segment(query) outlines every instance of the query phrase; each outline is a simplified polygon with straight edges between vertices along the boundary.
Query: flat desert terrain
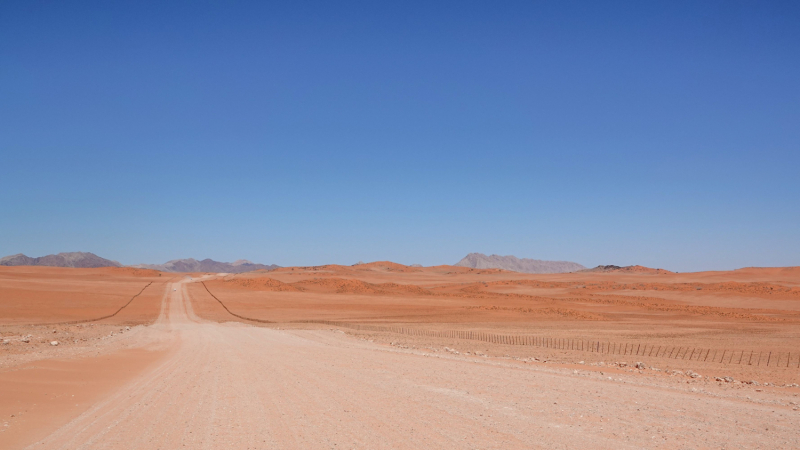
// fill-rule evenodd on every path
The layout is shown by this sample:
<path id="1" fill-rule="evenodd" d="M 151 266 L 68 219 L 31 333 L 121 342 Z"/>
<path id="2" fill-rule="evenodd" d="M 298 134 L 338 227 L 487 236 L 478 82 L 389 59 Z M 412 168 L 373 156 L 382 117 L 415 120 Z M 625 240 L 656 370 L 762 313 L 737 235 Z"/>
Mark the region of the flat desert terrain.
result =
<path id="1" fill-rule="evenodd" d="M 539 275 L 448 266 L 415 267 L 381 262 L 350 266 L 293 267 L 239 274 L 174 274 L 129 268 L 81 269 L 0 266 L 0 440 L 3 448 L 117 449 L 228 448 L 800 448 L 800 268 L 751 268 L 725 272 L 678 273 L 640 268 L 605 273 L 587 272 Z"/>

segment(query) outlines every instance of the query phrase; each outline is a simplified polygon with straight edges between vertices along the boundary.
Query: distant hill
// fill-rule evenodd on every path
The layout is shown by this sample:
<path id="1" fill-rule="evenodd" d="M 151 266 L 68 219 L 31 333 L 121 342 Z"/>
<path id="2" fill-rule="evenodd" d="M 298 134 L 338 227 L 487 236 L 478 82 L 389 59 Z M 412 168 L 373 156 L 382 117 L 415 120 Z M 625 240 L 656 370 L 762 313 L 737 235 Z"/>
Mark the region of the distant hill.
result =
<path id="1" fill-rule="evenodd" d="M 102 258 L 92 253 L 84 252 L 69 252 L 32 258 L 22 254 L 13 255 L 0 258 L 0 266 L 43 266 L 60 267 L 83 268 L 114 267 L 120 267 L 123 265 L 118 262 Z"/>
<path id="2" fill-rule="evenodd" d="M 220 262 L 209 259 L 205 259 L 201 261 L 192 258 L 184 259 L 172 260 L 160 265 L 153 265 L 143 264 L 134 267 L 152 269 L 167 272 L 205 272 L 228 273 L 239 273 L 257 270 L 273 270 L 281 266 L 271 265 L 256 264 L 246 260 L 238 260 L 232 263 Z"/>
<path id="3" fill-rule="evenodd" d="M 494 255 L 489 256 L 479 253 L 471 253 L 454 265 L 465 267 L 480 269 L 486 269 L 493 268 L 525 273 L 558 273 L 573 272 L 585 269 L 581 264 L 565 261 L 549 261 L 520 258 L 510 255 L 506 256 Z"/>
<path id="4" fill-rule="evenodd" d="M 580 272 L 605 273 L 610 272 L 616 272 L 650 274 L 668 274 L 673 272 L 663 269 L 655 269 L 637 265 L 627 266 L 605 265 L 600 265 L 594 268 L 581 270 Z"/>

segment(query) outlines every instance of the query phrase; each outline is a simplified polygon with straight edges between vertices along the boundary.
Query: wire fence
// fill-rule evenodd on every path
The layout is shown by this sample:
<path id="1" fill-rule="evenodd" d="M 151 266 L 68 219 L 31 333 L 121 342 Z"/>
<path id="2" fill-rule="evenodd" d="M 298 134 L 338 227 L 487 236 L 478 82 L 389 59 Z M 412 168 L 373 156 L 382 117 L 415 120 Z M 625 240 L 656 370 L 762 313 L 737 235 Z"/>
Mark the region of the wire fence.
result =
<path id="1" fill-rule="evenodd" d="M 142 288 L 140 292 L 134 295 L 128 302 L 123 305 L 113 313 L 111 314 L 96 318 L 79 320 L 63 322 L 53 323 L 46 323 L 34 324 L 37 325 L 71 325 L 92 322 L 98 321 L 110 318 L 115 316 L 118 314 L 129 305 L 147 289 L 154 282 L 150 282 Z"/>
<path id="2" fill-rule="evenodd" d="M 344 322 L 316 320 L 294 322 L 297 323 L 313 323 L 352 329 L 362 331 L 385 332 L 411 336 L 471 340 L 504 345 L 532 346 L 551 349 L 578 351 L 611 355 L 647 357 L 702 362 L 773 367 L 800 368 L 800 352 L 783 352 L 725 349 L 700 348 L 689 346 L 673 346 L 644 343 L 616 342 L 603 340 L 546 337 L 542 336 L 511 335 L 467 330 L 434 330 L 393 326 L 368 325 Z"/>
<path id="3" fill-rule="evenodd" d="M 781 352 L 732 349 L 717 349 L 623 342 L 615 342 L 603 340 L 501 334 L 468 330 L 434 330 L 418 328 L 361 324 L 349 322 L 318 320 L 291 321 L 291 323 L 320 324 L 362 331 L 385 332 L 418 337 L 443 338 L 479 341 L 493 344 L 531 346 L 543 348 L 625 356 L 632 356 L 715 363 L 773 367 L 800 368 L 800 349 L 796 352 Z M 201 282 L 209 294 L 231 315 L 241 319 L 260 323 L 273 324 L 277 322 L 243 316 L 233 312 Z"/>

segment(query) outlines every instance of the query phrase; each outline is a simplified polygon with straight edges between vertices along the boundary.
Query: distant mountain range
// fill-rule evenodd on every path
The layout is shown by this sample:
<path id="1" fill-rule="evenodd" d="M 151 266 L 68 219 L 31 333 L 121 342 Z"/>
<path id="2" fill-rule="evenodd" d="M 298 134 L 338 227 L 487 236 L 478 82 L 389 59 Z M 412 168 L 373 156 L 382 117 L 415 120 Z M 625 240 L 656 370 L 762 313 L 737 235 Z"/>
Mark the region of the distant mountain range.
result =
<path id="1" fill-rule="evenodd" d="M 144 268 L 157 270 L 165 272 L 206 272 L 229 273 L 239 273 L 257 270 L 272 270 L 281 267 L 276 265 L 268 265 L 258 264 L 245 260 L 238 260 L 232 263 L 220 262 L 209 259 L 205 259 L 201 261 L 192 258 L 173 260 L 160 265 L 155 265 L 145 264 L 133 266 L 139 268 Z"/>
<path id="2" fill-rule="evenodd" d="M 68 252 L 34 258 L 21 254 L 12 255 L 0 258 L 0 266 L 41 266 L 83 268 L 116 267 L 124 267 L 118 262 L 102 258 L 92 253 L 84 252 Z M 142 264 L 132 267 L 152 269 L 167 272 L 196 272 L 239 273 L 263 269 L 271 270 L 281 267 L 276 265 L 270 265 L 256 264 L 246 260 L 239 260 L 232 263 L 220 262 L 209 259 L 200 260 L 190 259 L 173 260 L 161 265 Z"/>
<path id="3" fill-rule="evenodd" d="M 83 268 L 114 267 L 122 267 L 122 263 L 102 258 L 92 253 L 84 252 L 68 252 L 58 254 L 32 258 L 22 254 L 13 255 L 0 258 L 0 266 L 47 266 L 60 267 Z"/>
<path id="4" fill-rule="evenodd" d="M 625 266 L 609 265 L 600 265 L 594 268 L 581 270 L 580 272 L 607 273 L 612 272 L 637 273 L 640 274 L 670 274 L 674 272 L 659 268 L 651 268 L 638 265 Z"/>
<path id="5" fill-rule="evenodd" d="M 510 255 L 506 256 L 494 255 L 489 256 L 479 253 L 471 253 L 454 265 L 465 267 L 480 269 L 494 268 L 525 273 L 558 273 L 573 272 L 586 269 L 583 265 L 577 263 L 565 261 L 549 261 L 521 258 Z"/>

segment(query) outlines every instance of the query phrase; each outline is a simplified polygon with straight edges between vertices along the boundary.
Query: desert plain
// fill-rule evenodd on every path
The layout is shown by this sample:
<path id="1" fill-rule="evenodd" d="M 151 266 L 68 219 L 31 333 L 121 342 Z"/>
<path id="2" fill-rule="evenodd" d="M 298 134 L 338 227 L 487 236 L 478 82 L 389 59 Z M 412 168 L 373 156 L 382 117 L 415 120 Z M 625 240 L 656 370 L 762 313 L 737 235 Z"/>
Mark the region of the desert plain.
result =
<path id="1" fill-rule="evenodd" d="M 411 267 L 386 261 L 348 266 L 291 267 L 237 274 L 164 272 L 129 268 L 81 269 L 21 266 L 0 268 L 0 445 L 3 449 L 343 448 L 800 448 L 800 268 L 750 268 L 721 272 L 679 273 L 636 267 L 608 272 L 532 274 L 451 266 Z"/>

